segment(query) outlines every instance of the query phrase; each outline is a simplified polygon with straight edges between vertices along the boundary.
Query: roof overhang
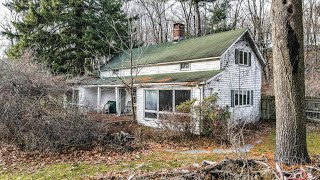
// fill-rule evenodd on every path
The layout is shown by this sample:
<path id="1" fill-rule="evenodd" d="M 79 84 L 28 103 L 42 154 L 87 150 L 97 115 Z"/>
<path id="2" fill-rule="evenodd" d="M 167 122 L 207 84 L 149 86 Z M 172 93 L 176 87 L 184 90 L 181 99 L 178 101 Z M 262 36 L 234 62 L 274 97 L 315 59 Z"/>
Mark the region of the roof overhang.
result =
<path id="1" fill-rule="evenodd" d="M 141 75 L 135 76 L 133 84 L 136 86 L 143 85 L 154 85 L 158 84 L 165 85 L 177 85 L 192 86 L 204 84 L 209 79 L 215 76 L 221 72 L 221 70 L 212 70 L 210 71 L 198 71 L 194 72 L 194 71 L 185 72 L 171 73 L 167 73 L 147 75 Z M 132 78 L 129 76 L 124 77 L 119 77 L 99 78 L 95 78 L 83 80 L 79 85 L 89 87 L 103 86 L 108 87 L 115 87 L 128 86 L 130 83 Z"/>

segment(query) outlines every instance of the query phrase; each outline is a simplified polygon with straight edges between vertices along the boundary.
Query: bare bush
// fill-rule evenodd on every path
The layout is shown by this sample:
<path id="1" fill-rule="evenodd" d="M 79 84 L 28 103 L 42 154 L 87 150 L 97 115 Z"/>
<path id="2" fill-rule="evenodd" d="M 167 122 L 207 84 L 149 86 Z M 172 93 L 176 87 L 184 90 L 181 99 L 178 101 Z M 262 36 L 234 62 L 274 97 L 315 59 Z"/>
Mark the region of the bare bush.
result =
<path id="1" fill-rule="evenodd" d="M 14 62 L 0 61 L 0 141 L 15 145 L 22 150 L 59 151 L 70 149 L 89 149 L 95 146 L 105 144 L 110 141 L 110 137 L 107 132 L 107 126 L 101 122 L 91 121 L 87 119 L 86 115 L 75 109 L 67 109 L 63 108 L 63 95 L 68 89 L 63 77 L 50 75 L 41 65 L 32 63 L 32 59 L 30 54 L 26 53 L 19 62 Z"/>
<path id="2" fill-rule="evenodd" d="M 220 142 L 228 142 L 229 138 L 228 133 L 229 133 L 228 124 L 228 120 L 230 116 L 228 109 L 228 107 L 224 108 L 217 106 L 217 96 L 213 95 L 205 98 L 197 105 L 195 99 L 187 101 L 175 107 L 176 112 L 172 113 L 161 114 L 159 121 L 159 126 L 165 129 L 173 131 L 171 132 L 176 132 L 176 136 L 182 136 L 187 138 L 192 136 L 196 134 L 199 134 L 203 136 L 215 138 L 213 139 Z"/>

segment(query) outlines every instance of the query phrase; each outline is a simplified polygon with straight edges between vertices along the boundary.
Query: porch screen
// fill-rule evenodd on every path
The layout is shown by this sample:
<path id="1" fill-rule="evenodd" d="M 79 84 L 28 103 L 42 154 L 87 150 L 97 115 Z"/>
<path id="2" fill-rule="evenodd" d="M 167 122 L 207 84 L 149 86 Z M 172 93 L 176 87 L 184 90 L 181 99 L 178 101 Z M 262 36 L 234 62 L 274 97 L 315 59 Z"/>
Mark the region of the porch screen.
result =
<path id="1" fill-rule="evenodd" d="M 190 100 L 191 96 L 191 91 L 189 90 L 175 90 L 175 106 L 180 105 L 180 104 L 189 100 Z"/>
<path id="2" fill-rule="evenodd" d="M 145 90 L 145 100 L 144 117 L 150 119 L 157 119 L 159 118 L 159 114 L 164 114 L 166 113 L 175 111 L 175 107 L 186 101 L 191 99 L 191 91 L 189 90 Z"/>
<path id="3" fill-rule="evenodd" d="M 146 91 L 145 92 L 145 109 L 148 110 L 152 110 L 156 111 L 157 109 L 157 91 L 155 90 L 148 90 Z"/>
<path id="4" fill-rule="evenodd" d="M 159 90 L 159 111 L 172 111 L 173 109 L 172 105 L 173 99 L 173 91 L 171 90 Z"/>

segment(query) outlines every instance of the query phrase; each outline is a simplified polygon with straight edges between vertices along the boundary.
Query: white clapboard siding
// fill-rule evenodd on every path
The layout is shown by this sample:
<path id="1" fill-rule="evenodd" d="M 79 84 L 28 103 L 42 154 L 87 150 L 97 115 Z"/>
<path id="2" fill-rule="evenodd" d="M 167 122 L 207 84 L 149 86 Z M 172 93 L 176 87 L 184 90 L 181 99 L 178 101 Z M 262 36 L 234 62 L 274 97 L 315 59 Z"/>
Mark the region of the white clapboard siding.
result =
<path id="1" fill-rule="evenodd" d="M 218 93 L 218 104 L 221 106 L 229 106 L 233 117 L 236 119 L 250 120 L 251 121 L 258 120 L 260 116 L 261 87 L 262 67 L 255 53 L 246 40 L 241 40 L 231 47 L 229 51 L 225 53 L 221 60 L 224 71 L 216 78 L 207 84 L 205 88 L 205 96 L 209 96 L 211 94 Z M 236 89 L 250 90 L 254 90 L 254 105 L 245 107 L 244 106 L 236 107 L 231 107 L 231 90 L 238 90 Z M 241 49 L 252 53 L 252 61 L 250 67 L 242 66 L 235 63 L 235 49 Z"/>
<path id="2" fill-rule="evenodd" d="M 134 74 L 142 75 L 157 74 L 172 73 L 185 72 L 205 71 L 214 70 L 219 70 L 220 68 L 220 60 L 209 60 L 211 61 L 206 61 L 194 62 L 190 63 L 190 70 L 180 70 L 180 64 L 161 65 L 153 66 L 146 66 L 138 69 L 138 74 L 136 69 L 132 70 Z M 104 77 L 117 77 L 116 73 L 115 75 L 111 70 L 101 71 L 101 76 Z M 123 69 L 119 70 L 118 75 L 122 76 L 130 76 L 130 69 Z"/>

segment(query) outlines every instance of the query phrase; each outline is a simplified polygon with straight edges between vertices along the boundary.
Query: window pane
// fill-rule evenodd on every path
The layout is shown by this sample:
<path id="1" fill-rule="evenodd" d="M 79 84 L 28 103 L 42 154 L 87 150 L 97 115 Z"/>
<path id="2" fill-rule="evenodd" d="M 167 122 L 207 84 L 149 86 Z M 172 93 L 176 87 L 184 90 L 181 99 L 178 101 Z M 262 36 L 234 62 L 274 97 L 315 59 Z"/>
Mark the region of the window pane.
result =
<path id="1" fill-rule="evenodd" d="M 243 56 L 243 51 L 240 51 L 240 64 L 243 64 L 243 58 L 244 54 Z"/>
<path id="2" fill-rule="evenodd" d="M 154 113 L 145 112 L 145 118 L 156 119 L 157 119 L 157 115 L 158 114 Z"/>
<path id="3" fill-rule="evenodd" d="M 181 69 L 189 69 L 190 68 L 190 64 L 188 63 L 181 63 L 180 66 Z"/>
<path id="4" fill-rule="evenodd" d="M 247 65 L 248 65 L 248 53 L 246 52 L 244 52 L 244 64 Z"/>
<path id="5" fill-rule="evenodd" d="M 68 91 L 66 93 L 66 98 L 67 102 L 72 103 L 73 93 L 72 95 L 72 90 Z"/>
<path id="6" fill-rule="evenodd" d="M 246 105 L 247 103 L 247 91 L 243 91 L 243 105 Z"/>
<path id="7" fill-rule="evenodd" d="M 73 103 L 77 103 L 75 104 L 79 103 L 79 90 L 74 90 L 74 94 L 73 99 L 74 97 L 73 102 Z"/>
<path id="8" fill-rule="evenodd" d="M 242 104 L 243 100 L 242 93 L 241 91 L 239 94 L 239 105 L 242 105 L 243 103 Z"/>
<path id="9" fill-rule="evenodd" d="M 251 104 L 250 103 L 250 91 L 247 91 L 247 105 Z"/>
<path id="10" fill-rule="evenodd" d="M 173 107 L 172 109 L 173 94 L 173 91 L 171 90 L 160 90 L 159 93 L 159 111 L 172 111 Z"/>
<path id="11" fill-rule="evenodd" d="M 175 90 L 175 106 L 179 105 L 184 102 L 190 100 L 191 96 L 191 91 L 189 90 Z"/>
<path id="12" fill-rule="evenodd" d="M 155 110 L 156 112 L 157 108 L 157 91 L 155 90 L 146 90 L 145 93 L 145 109 L 148 110 Z"/>
<path id="13" fill-rule="evenodd" d="M 235 105 L 239 105 L 239 101 L 237 100 L 239 99 L 238 96 L 238 91 L 235 91 Z"/>

